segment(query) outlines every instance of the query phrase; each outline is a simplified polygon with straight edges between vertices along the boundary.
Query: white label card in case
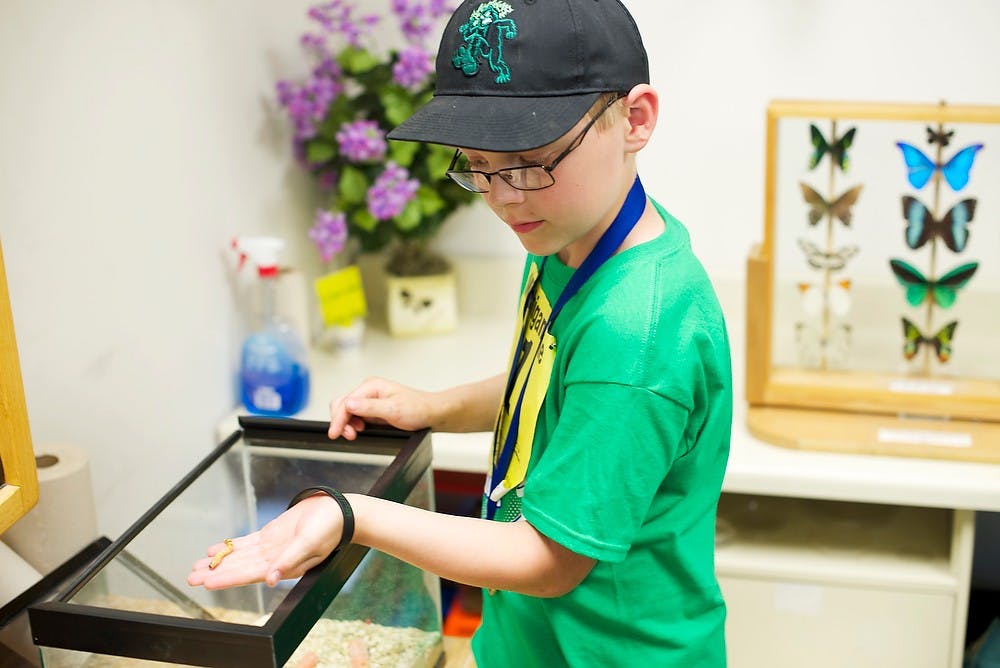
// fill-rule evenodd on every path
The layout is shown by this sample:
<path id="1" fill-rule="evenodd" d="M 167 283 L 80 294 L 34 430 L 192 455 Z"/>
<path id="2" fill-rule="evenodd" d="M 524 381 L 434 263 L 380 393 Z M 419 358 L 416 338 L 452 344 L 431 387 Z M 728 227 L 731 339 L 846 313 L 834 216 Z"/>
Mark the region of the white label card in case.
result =
<path id="1" fill-rule="evenodd" d="M 911 394 L 919 394 L 945 396 L 951 395 L 955 392 L 953 385 L 949 383 L 923 380 L 896 380 L 889 383 L 889 390 L 893 392 Z"/>
<path id="2" fill-rule="evenodd" d="M 913 444 L 958 448 L 971 447 L 973 443 L 972 434 L 957 432 L 943 432 L 928 430 L 879 428 L 877 438 L 880 443 Z"/>

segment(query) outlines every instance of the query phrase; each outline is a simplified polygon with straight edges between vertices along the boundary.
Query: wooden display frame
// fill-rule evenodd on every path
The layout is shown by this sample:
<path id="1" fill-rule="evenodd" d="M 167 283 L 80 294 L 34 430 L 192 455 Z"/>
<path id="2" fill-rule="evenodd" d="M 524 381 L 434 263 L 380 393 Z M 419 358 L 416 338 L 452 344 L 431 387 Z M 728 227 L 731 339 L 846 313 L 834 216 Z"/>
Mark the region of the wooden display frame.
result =
<path id="1" fill-rule="evenodd" d="M 748 425 L 753 434 L 777 444 L 794 447 L 894 454 L 898 448 L 873 449 L 869 434 L 875 424 L 905 423 L 909 419 L 943 421 L 960 429 L 964 420 L 975 434 L 976 448 L 917 448 L 905 454 L 1000 462 L 1000 380 L 948 376 L 946 392 L 932 383 L 922 392 L 919 377 L 874 371 L 815 369 L 775 365 L 773 357 L 775 294 L 776 215 L 779 167 L 779 120 L 794 119 L 919 122 L 935 125 L 954 123 L 1000 125 L 1000 107 L 792 101 L 775 101 L 768 106 L 764 238 L 752 248 L 747 265 L 746 304 L 746 396 L 750 409 Z M 807 413 L 807 420 L 787 419 L 793 410 Z M 857 430 L 850 417 L 856 415 L 866 427 Z M 976 233 L 987 234 L 985 221 Z M 909 383 L 905 391 L 896 389 L 902 383 Z"/>
<path id="2" fill-rule="evenodd" d="M 28 422 L 18 355 L 4 267 L 2 248 L 0 248 L 0 535 L 33 508 L 38 499 L 38 481 Z"/>

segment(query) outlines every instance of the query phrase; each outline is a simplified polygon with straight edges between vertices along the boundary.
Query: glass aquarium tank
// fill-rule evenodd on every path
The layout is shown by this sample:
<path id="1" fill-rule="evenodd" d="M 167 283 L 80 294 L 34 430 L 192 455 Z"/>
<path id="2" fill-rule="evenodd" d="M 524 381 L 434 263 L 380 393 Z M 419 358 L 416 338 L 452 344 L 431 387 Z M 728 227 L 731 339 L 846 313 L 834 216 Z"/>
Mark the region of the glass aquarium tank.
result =
<path id="1" fill-rule="evenodd" d="M 421 508 L 433 510 L 430 432 L 407 432 L 390 429 L 367 429 L 354 441 L 328 439 L 326 422 L 242 417 L 238 429 L 176 485 L 56 597 L 28 609 L 33 636 L 45 668 L 164 665 L 318 668 L 338 666 L 438 666 L 442 661 L 440 582 L 438 577 L 382 553 L 359 545 L 345 546 L 299 579 L 284 581 L 274 588 L 261 584 L 214 591 L 186 585 L 191 565 L 211 543 L 257 530 L 284 510 L 289 500 L 302 488 L 326 484 L 347 492 L 363 493 Z"/>

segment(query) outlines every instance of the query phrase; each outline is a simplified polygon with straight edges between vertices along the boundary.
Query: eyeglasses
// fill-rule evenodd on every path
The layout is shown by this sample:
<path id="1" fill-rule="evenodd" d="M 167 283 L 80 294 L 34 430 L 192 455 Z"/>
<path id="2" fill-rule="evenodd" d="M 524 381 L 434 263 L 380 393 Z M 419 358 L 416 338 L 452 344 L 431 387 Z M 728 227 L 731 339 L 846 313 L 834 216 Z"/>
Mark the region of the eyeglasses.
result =
<path id="1" fill-rule="evenodd" d="M 507 168 L 489 172 L 477 170 L 454 169 L 462 156 L 461 149 L 457 150 L 446 173 L 449 178 L 468 191 L 479 193 L 489 192 L 493 176 L 497 176 L 510 186 L 518 190 L 529 191 L 544 189 L 556 184 L 552 172 L 570 153 L 581 145 L 588 131 L 606 111 L 624 96 L 619 96 L 610 101 L 596 114 L 562 152 L 548 165 L 538 164 Z"/>

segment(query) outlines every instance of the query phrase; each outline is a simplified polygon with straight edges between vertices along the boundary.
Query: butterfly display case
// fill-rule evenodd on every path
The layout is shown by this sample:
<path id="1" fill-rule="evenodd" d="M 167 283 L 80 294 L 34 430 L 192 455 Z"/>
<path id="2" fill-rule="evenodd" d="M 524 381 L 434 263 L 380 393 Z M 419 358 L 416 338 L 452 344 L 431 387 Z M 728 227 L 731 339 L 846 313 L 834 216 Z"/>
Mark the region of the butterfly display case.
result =
<path id="1" fill-rule="evenodd" d="M 747 268 L 747 351 L 746 384 L 749 430 L 762 439 L 794 447 L 1000 462 L 1000 188 L 1000 107 L 777 101 L 768 106 L 764 239 L 752 249 Z"/>
<path id="2" fill-rule="evenodd" d="M 326 438 L 327 423 L 242 417 L 239 428 L 134 524 L 54 599 L 28 607 L 31 629 L 45 668 L 114 666 L 177 665 L 261 667 L 388 666 L 436 666 L 443 660 L 439 578 L 377 551 L 353 544 L 339 550 L 299 579 L 284 581 L 274 588 L 259 584 L 214 591 L 186 585 L 192 562 L 204 555 L 206 546 L 256 530 L 282 511 L 301 488 L 329 484 L 346 492 L 364 493 L 421 508 L 433 508 L 429 431 L 405 432 L 389 429 L 368 429 L 354 442 Z"/>
<path id="3" fill-rule="evenodd" d="M 4 265 L 2 249 L 0 249 L 0 535 L 33 508 L 38 498 L 38 482 L 19 361 Z"/>

